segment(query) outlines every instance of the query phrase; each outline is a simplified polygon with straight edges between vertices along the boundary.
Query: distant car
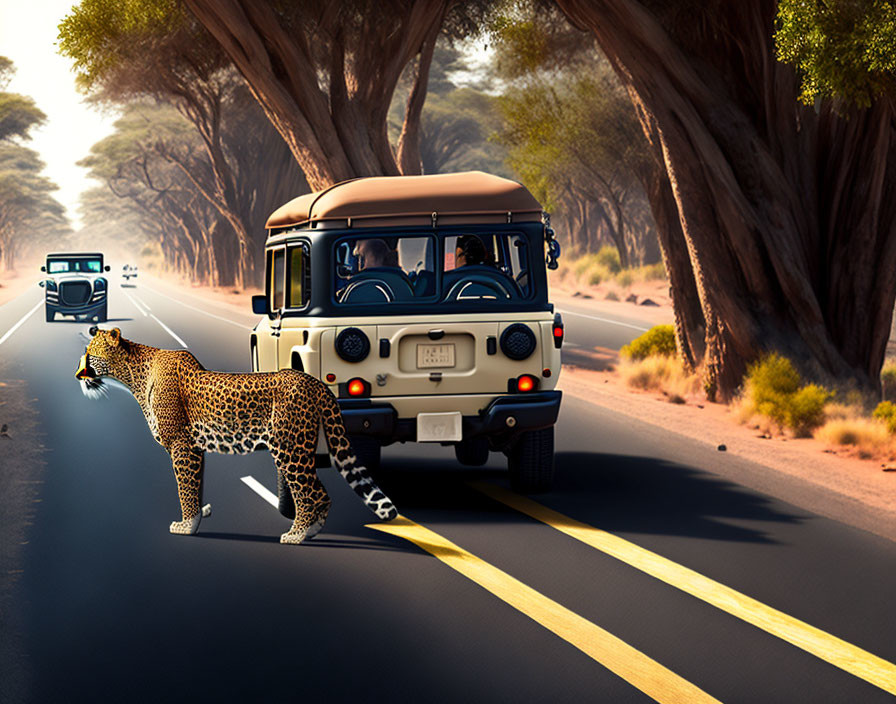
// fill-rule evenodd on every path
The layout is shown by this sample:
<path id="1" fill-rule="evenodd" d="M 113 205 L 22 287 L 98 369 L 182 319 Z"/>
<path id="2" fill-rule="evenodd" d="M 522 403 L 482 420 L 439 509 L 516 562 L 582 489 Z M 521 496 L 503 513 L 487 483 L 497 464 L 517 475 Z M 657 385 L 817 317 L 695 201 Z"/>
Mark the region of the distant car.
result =
<path id="1" fill-rule="evenodd" d="M 104 274 L 111 268 L 103 264 L 103 253 L 54 253 L 47 256 L 45 265 L 41 267 L 41 271 L 46 273 L 46 277 L 40 284 L 45 290 L 45 306 L 47 323 L 55 320 L 56 313 L 71 315 L 83 320 L 94 319 L 98 322 L 107 321 L 107 298 L 108 282 Z"/>
<path id="2" fill-rule="evenodd" d="M 138 274 L 137 268 L 136 266 L 124 265 L 122 271 L 122 277 L 127 281 L 133 278 L 137 278 Z"/>
<path id="3" fill-rule="evenodd" d="M 253 297 L 253 310 L 263 316 L 249 339 L 253 370 L 264 372 L 291 367 L 322 379 L 336 395 L 356 456 L 369 469 L 378 467 L 381 446 L 404 441 L 453 445 L 460 464 L 482 466 L 493 450 L 507 455 L 511 483 L 525 492 L 546 491 L 552 482 L 554 430 L 562 395 L 555 387 L 561 368 L 562 320 L 549 301 L 546 268 L 555 268 L 559 247 L 539 202 L 519 183 L 478 172 L 439 175 L 361 178 L 292 200 L 269 217 L 265 257 L 265 295 Z"/>

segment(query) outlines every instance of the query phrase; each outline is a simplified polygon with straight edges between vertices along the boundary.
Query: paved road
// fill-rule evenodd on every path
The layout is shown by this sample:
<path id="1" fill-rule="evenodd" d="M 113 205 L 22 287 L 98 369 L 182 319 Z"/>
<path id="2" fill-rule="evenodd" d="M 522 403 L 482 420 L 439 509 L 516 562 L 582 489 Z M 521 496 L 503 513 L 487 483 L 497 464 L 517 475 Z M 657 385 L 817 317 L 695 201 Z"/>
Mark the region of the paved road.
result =
<path id="1" fill-rule="evenodd" d="M 169 535 L 168 522 L 180 516 L 167 454 L 152 440 L 134 399 L 114 389 L 103 403 L 85 400 L 73 377 L 87 324 L 44 322 L 40 307 L 7 335 L 41 300 L 38 288 L 0 308 L 0 355 L 23 380 L 39 412 L 47 449 L 35 517 L 24 544 L 4 576 L 1 700 L 35 702 L 147 701 L 558 702 L 702 701 L 749 702 L 884 702 L 896 691 L 896 544 L 744 488 L 717 475 L 718 462 L 735 461 L 673 435 L 572 398 L 565 398 L 557 430 L 557 486 L 528 504 L 508 491 L 498 455 L 482 471 L 458 469 L 449 448 L 406 446 L 386 450 L 381 482 L 407 520 L 386 533 L 333 470 L 321 470 L 335 503 L 325 530 L 307 545 L 292 549 L 277 542 L 288 523 L 240 478 L 250 476 L 272 491 L 276 483 L 269 455 L 207 456 L 205 498 L 215 509 L 193 538 Z M 127 337 L 169 349 L 185 345 L 210 369 L 247 370 L 250 317 L 223 311 L 167 290 L 140 285 L 111 291 L 110 313 Z M 586 318 L 565 315 L 568 339 L 613 347 L 639 333 L 636 329 Z"/>

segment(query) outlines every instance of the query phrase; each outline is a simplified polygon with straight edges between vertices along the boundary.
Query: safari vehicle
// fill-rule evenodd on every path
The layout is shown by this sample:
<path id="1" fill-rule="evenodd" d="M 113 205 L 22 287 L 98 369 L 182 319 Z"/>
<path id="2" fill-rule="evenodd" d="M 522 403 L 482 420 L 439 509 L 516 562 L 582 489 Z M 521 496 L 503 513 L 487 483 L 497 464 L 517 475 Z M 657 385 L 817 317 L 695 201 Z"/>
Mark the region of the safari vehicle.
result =
<path id="1" fill-rule="evenodd" d="M 107 300 L 108 282 L 104 274 L 111 268 L 103 264 L 103 253 L 55 253 L 47 255 L 45 266 L 41 266 L 41 271 L 46 273 L 46 279 L 39 283 L 45 290 L 45 306 L 47 323 L 55 320 L 56 313 L 72 315 L 81 320 L 94 319 L 99 323 L 107 320 Z"/>
<path id="2" fill-rule="evenodd" d="M 479 172 L 438 175 L 360 178 L 296 198 L 275 211 L 267 222 L 265 295 L 252 297 L 253 311 L 264 316 L 251 334 L 250 347 L 253 371 L 295 368 L 323 380 L 336 395 L 359 462 L 376 470 L 382 446 L 397 442 L 452 444 L 462 465 L 481 466 L 493 450 L 506 453 L 512 485 L 527 493 L 549 489 L 553 474 L 553 433 L 562 395 L 555 388 L 561 368 L 562 320 L 548 300 L 546 265 L 555 267 L 559 248 L 540 203 L 519 183 Z"/>

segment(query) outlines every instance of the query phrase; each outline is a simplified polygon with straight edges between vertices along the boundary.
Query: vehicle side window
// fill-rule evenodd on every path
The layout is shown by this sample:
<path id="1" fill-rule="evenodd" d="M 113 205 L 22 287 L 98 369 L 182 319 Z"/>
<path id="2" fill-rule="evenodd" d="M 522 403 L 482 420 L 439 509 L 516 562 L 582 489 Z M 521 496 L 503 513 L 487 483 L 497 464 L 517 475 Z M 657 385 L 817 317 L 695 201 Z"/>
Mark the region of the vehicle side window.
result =
<path id="1" fill-rule="evenodd" d="M 308 302 L 310 294 L 310 270 L 307 244 L 289 248 L 289 283 L 287 308 L 303 308 Z"/>
<path id="2" fill-rule="evenodd" d="M 271 311 L 281 310 L 285 304 L 285 283 L 286 279 L 285 268 L 285 250 L 282 248 L 270 251 L 269 303 Z"/>

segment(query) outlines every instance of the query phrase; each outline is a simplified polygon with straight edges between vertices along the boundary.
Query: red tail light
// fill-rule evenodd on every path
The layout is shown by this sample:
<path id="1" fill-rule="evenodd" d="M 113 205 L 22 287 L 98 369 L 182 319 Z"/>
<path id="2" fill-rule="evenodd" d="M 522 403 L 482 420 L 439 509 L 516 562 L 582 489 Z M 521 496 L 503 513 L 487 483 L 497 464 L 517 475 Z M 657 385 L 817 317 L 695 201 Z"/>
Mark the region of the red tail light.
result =
<path id="1" fill-rule="evenodd" d="M 531 392 L 537 388 L 538 384 L 538 380 L 534 376 L 525 374 L 517 378 L 517 388 L 518 392 L 523 393 Z"/>
<path id="2" fill-rule="evenodd" d="M 552 330 L 555 348 L 559 349 L 562 345 L 564 336 L 564 327 L 561 315 L 559 313 L 555 314 Z"/>
<path id="3" fill-rule="evenodd" d="M 359 397 L 368 396 L 370 392 L 370 385 L 364 380 L 360 378 L 353 378 L 347 383 L 346 388 L 348 395 L 354 397 Z"/>

